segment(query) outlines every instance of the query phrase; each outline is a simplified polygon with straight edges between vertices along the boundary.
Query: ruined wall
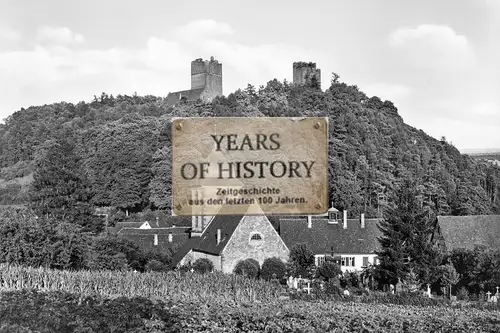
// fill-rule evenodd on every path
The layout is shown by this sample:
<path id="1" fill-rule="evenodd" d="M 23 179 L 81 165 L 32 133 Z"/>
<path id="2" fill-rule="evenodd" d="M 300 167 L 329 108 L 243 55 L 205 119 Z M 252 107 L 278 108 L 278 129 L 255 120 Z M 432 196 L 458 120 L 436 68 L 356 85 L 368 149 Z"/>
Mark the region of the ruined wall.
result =
<path id="1" fill-rule="evenodd" d="M 266 258 L 277 257 L 284 261 L 288 260 L 289 250 L 284 243 L 279 235 L 265 216 L 245 216 L 239 224 L 222 253 L 222 270 L 226 273 L 232 273 L 238 261 L 243 260 L 248 258 L 252 258 L 257 260 L 261 266 Z M 262 241 L 251 240 L 252 234 L 259 233 L 262 237 Z"/>
<path id="2" fill-rule="evenodd" d="M 209 62 L 208 60 L 197 59 L 191 62 L 191 89 L 205 88 L 201 98 L 205 100 L 211 100 L 215 97 L 223 94 L 222 85 L 222 64 L 220 63 L 212 57 Z"/>
<path id="3" fill-rule="evenodd" d="M 321 84 L 321 70 L 316 68 L 316 63 L 294 62 L 293 65 L 293 84 L 310 84 L 313 77 L 315 77 L 319 85 Z"/>
<path id="4" fill-rule="evenodd" d="M 206 78 L 208 71 L 208 61 L 202 61 L 204 60 L 200 58 L 191 62 L 191 89 L 203 88 L 206 84 Z"/>

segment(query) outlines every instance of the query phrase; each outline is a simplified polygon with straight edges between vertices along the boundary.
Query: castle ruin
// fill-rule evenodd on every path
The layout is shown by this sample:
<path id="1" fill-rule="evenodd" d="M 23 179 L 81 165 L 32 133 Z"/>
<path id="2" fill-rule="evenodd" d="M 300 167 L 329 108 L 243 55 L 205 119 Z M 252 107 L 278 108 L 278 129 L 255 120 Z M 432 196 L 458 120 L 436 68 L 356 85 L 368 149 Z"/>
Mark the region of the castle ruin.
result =
<path id="1" fill-rule="evenodd" d="M 310 62 L 293 62 L 293 84 L 306 85 L 317 84 L 318 87 L 321 88 L 321 70 L 316 68 L 316 63 Z"/>
<path id="2" fill-rule="evenodd" d="M 210 102 L 217 96 L 222 96 L 223 92 L 222 85 L 222 64 L 220 63 L 212 56 L 209 61 L 201 58 L 191 61 L 191 89 L 182 91 L 172 92 L 167 95 L 167 105 L 173 105 L 178 103 L 184 98 L 188 101 L 195 101 L 199 99 L 206 102 Z"/>

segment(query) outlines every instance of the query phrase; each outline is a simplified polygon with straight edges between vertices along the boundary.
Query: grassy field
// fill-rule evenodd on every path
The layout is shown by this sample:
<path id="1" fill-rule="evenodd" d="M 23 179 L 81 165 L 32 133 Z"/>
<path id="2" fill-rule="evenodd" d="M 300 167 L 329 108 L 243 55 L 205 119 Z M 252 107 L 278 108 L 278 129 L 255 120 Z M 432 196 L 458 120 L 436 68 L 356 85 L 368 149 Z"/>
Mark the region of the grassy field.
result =
<path id="1" fill-rule="evenodd" d="M 351 298 L 340 301 L 280 300 L 281 289 L 279 285 L 234 276 L 215 273 L 205 275 L 173 273 L 93 272 L 65 272 L 0 265 L 0 332 L 200 332 L 366 332 L 500 332 L 500 310 L 496 309 L 482 309 L 477 307 L 442 305 L 428 306 L 364 303 Z"/>

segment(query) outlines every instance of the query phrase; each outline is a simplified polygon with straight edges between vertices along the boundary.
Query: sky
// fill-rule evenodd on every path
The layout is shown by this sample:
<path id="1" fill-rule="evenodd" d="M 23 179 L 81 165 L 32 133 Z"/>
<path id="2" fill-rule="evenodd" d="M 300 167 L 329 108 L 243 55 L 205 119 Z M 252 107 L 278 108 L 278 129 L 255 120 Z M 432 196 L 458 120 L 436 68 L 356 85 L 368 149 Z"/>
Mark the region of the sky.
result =
<path id="1" fill-rule="evenodd" d="M 340 76 L 340 81 L 357 86 L 370 97 L 375 96 L 393 102 L 406 123 L 438 139 L 442 137 L 462 151 L 500 148 L 500 0 L 431 0 L 409 1 L 396 0 L 306 1 L 240 1 L 236 0 L 202 1 L 140 1 L 116 0 L 56 1 L 0 0 L 0 121 L 22 108 L 64 101 L 75 103 L 91 100 L 102 93 L 152 95 L 165 97 L 169 92 L 190 89 L 190 62 L 198 58 L 209 59 L 212 55 L 223 65 L 223 89 L 225 95 L 251 84 L 257 87 L 273 79 L 292 81 L 293 61 L 315 62 L 322 72 L 322 89 L 328 89 L 333 71 Z"/>

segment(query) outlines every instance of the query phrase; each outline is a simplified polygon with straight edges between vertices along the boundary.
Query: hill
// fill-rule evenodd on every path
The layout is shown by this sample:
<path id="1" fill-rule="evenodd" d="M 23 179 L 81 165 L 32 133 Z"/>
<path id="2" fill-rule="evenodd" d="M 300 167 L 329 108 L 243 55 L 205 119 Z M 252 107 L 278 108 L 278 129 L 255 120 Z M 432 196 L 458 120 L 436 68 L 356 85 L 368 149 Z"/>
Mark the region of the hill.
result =
<path id="1" fill-rule="evenodd" d="M 4 124 L 0 124 L 0 179 L 0 203 L 22 204 L 26 202 L 26 186 L 16 180 L 30 175 L 60 138 L 69 137 L 90 187 L 88 202 L 98 206 L 114 206 L 127 213 L 170 208 L 170 190 L 166 181 L 170 173 L 170 121 L 172 117 L 189 116 L 215 117 L 220 116 L 328 116 L 330 121 L 329 148 L 329 197 L 338 209 L 347 209 L 352 215 L 364 212 L 369 216 L 379 216 L 388 204 L 388 200 L 402 179 L 410 177 L 419 179 L 419 196 L 423 205 L 431 207 L 436 213 L 460 215 L 500 213 L 500 168 L 490 163 L 461 154 L 455 147 L 444 141 L 439 141 L 405 123 L 392 102 L 366 96 L 358 87 L 339 82 L 337 77 L 325 92 L 313 86 L 299 86 L 274 80 L 257 89 L 250 85 L 225 97 L 217 97 L 212 103 L 182 103 L 174 107 L 167 106 L 164 98 L 149 96 L 109 96 L 104 93 L 89 103 L 81 102 L 76 105 L 64 102 L 21 109 L 6 119 Z"/>

